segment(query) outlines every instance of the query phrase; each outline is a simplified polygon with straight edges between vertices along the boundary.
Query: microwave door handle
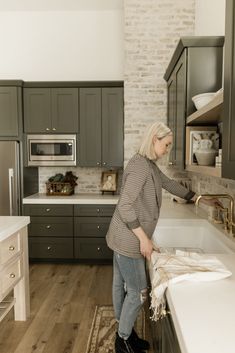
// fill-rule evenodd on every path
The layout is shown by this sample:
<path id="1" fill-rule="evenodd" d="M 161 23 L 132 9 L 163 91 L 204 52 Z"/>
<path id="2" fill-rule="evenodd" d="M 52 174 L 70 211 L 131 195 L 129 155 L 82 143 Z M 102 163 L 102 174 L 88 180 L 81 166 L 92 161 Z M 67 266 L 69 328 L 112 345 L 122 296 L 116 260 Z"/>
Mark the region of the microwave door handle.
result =
<path id="1" fill-rule="evenodd" d="M 10 216 L 14 215 L 13 214 L 13 186 L 14 172 L 13 168 L 9 168 L 8 170 L 8 174 L 9 190 L 9 200 L 10 212 Z"/>

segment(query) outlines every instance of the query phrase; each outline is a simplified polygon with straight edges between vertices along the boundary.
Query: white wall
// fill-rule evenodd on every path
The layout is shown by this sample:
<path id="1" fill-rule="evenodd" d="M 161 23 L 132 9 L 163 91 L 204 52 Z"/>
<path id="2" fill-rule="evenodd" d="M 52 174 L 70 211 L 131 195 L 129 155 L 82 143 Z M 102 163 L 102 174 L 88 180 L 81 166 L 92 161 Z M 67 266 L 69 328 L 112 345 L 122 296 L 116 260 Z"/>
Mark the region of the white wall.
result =
<path id="1" fill-rule="evenodd" d="M 123 24 L 123 10 L 106 10 L 104 11 L 0 11 L 0 41 L 1 45 L 0 68 L 0 79 L 45 80 L 64 80 L 68 81 L 77 80 L 123 80 L 123 57 L 124 53 Z"/>
<path id="2" fill-rule="evenodd" d="M 195 5 L 195 35 L 199 36 L 212 35 L 225 35 L 225 4 L 226 0 L 196 0 Z"/>

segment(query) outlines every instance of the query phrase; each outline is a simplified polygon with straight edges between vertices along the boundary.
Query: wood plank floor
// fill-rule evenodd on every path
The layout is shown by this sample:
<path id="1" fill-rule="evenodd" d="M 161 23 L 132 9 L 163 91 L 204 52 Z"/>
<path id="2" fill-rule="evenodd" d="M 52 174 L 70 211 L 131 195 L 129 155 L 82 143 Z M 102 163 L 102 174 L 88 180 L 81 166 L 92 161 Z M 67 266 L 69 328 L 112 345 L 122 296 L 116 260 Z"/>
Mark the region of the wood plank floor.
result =
<path id="1" fill-rule="evenodd" d="M 94 265 L 72 264 L 31 264 L 30 270 L 31 316 L 26 322 L 14 322 L 12 310 L 0 324 L 0 353 L 85 353 L 95 308 L 96 304 L 112 304 L 111 290 L 112 284 L 112 266 L 108 265 L 98 266 Z M 149 326 L 149 321 L 147 317 L 146 324 L 146 338 L 150 341 Z M 149 353 L 153 353 L 150 349 Z"/>

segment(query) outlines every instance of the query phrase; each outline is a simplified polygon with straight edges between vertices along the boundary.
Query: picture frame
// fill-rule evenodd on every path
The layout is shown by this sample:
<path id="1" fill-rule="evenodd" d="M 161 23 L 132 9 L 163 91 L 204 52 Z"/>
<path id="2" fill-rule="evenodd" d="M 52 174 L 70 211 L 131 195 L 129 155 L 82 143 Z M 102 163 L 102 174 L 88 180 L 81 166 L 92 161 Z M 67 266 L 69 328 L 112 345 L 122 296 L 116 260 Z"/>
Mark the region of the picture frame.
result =
<path id="1" fill-rule="evenodd" d="M 101 189 L 102 193 L 106 192 L 110 192 L 114 193 L 117 189 L 117 171 L 115 171 L 111 170 L 113 171 L 108 171 L 102 172 L 101 183 Z"/>
<path id="2" fill-rule="evenodd" d="M 217 126 L 187 126 L 186 129 L 186 146 L 185 161 L 185 165 L 196 165 L 198 164 L 195 156 L 195 152 L 199 149 L 200 140 L 203 139 L 209 139 L 213 141 L 213 148 L 217 150 L 219 149 L 219 135 L 217 132 Z"/>

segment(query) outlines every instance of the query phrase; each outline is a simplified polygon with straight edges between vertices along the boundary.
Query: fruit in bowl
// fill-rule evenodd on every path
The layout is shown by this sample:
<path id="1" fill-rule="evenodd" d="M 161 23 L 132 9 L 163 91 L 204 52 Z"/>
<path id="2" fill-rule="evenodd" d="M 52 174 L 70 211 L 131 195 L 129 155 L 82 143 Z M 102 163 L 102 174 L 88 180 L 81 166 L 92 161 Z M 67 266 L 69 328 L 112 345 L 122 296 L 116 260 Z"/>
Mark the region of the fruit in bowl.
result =
<path id="1" fill-rule="evenodd" d="M 211 101 L 215 97 L 216 93 L 217 92 L 207 92 L 209 93 L 204 93 L 196 95 L 197 96 L 192 97 L 192 101 L 193 101 L 195 106 L 197 110 L 200 109 Z"/>

